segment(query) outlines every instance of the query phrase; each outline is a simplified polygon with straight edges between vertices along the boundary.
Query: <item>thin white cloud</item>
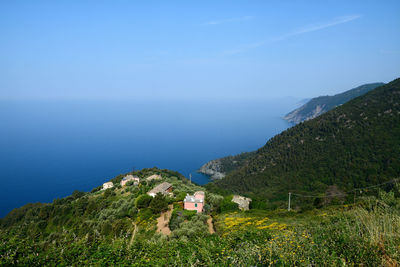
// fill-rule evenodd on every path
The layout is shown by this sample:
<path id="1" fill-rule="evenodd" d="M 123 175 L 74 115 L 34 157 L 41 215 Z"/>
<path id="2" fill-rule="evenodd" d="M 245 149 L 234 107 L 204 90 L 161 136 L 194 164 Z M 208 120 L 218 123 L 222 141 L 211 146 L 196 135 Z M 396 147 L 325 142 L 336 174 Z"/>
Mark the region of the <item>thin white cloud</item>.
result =
<path id="1" fill-rule="evenodd" d="M 228 19 L 220 20 L 209 21 L 202 24 L 200 25 L 206 25 L 204 26 L 211 25 L 217 25 L 229 23 L 244 21 L 246 21 L 250 20 L 254 18 L 254 16 L 243 16 L 245 17 L 232 18 Z"/>
<path id="2" fill-rule="evenodd" d="M 360 15 L 349 15 L 351 16 L 346 16 L 338 17 L 333 20 L 329 22 L 321 23 L 307 26 L 300 29 L 294 32 L 293 35 L 296 35 L 311 32 L 320 30 L 337 25 L 349 22 L 357 19 L 361 17 Z"/>
<path id="3" fill-rule="evenodd" d="M 333 19 L 332 21 L 319 23 L 306 26 L 285 34 L 271 38 L 270 39 L 254 43 L 246 44 L 234 49 L 224 51 L 223 54 L 234 54 L 241 53 L 245 51 L 250 49 L 255 48 L 271 43 L 284 40 L 295 36 L 304 34 L 321 30 L 341 24 L 343 24 L 357 19 L 361 17 L 361 15 L 350 15 L 348 16 L 344 16 Z"/>

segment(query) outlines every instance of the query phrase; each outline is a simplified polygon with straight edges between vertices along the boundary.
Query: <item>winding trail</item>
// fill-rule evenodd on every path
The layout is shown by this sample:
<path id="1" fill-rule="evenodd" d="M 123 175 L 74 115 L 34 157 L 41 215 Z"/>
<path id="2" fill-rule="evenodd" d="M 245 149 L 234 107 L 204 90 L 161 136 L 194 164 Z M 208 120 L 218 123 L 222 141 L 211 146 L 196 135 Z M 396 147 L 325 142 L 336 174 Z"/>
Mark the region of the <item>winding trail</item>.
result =
<path id="1" fill-rule="evenodd" d="M 132 221 L 132 224 L 134 228 L 131 239 L 129 245 L 130 246 L 131 246 L 134 240 L 138 227 L 135 222 Z"/>
<path id="2" fill-rule="evenodd" d="M 209 219 L 208 217 L 207 221 L 209 232 L 210 234 L 214 234 L 215 232 L 213 224 L 213 220 L 211 216 L 209 214 Z"/>
<path id="3" fill-rule="evenodd" d="M 170 235 L 171 234 L 171 230 L 169 228 L 169 221 L 172 214 L 173 206 L 172 204 L 168 206 L 168 211 L 164 212 L 163 211 L 158 219 L 157 217 L 157 232 L 159 232 L 166 235 Z"/>

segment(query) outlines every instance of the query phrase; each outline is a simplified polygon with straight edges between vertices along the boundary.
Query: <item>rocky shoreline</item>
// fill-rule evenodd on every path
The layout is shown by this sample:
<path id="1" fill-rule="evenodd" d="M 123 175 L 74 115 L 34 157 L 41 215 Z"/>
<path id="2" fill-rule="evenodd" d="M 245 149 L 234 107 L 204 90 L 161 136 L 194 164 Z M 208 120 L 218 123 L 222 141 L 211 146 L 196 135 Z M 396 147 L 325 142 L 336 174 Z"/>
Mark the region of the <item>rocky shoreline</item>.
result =
<path id="1" fill-rule="evenodd" d="M 248 160 L 256 153 L 254 152 L 244 152 L 234 156 L 228 156 L 221 158 L 215 159 L 208 162 L 201 166 L 196 172 L 209 176 L 213 180 L 218 180 L 224 178 L 226 175 L 240 167 L 247 164 Z"/>
<path id="2" fill-rule="evenodd" d="M 216 180 L 224 178 L 226 174 L 222 171 L 223 167 L 222 168 L 222 163 L 220 159 L 215 159 L 217 160 L 212 160 L 206 163 L 199 168 L 197 172 L 209 176 L 212 180 Z"/>

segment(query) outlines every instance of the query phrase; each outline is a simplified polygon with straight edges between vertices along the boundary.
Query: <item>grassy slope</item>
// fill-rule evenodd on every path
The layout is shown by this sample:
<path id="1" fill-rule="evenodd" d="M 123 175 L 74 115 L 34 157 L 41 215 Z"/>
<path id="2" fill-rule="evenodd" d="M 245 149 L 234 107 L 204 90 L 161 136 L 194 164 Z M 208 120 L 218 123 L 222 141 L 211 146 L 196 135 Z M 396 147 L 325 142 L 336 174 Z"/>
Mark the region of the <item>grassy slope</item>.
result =
<path id="1" fill-rule="evenodd" d="M 258 150 L 256 154 L 247 165 L 233 172 L 223 179 L 215 182 L 209 188 L 215 186 L 256 197 L 262 197 L 274 202 L 286 201 L 288 191 L 303 192 L 323 192 L 331 185 L 337 185 L 343 190 L 365 186 L 379 183 L 400 175 L 400 79 L 397 79 L 320 116 L 315 119 L 299 124 L 270 139 L 265 146 Z"/>

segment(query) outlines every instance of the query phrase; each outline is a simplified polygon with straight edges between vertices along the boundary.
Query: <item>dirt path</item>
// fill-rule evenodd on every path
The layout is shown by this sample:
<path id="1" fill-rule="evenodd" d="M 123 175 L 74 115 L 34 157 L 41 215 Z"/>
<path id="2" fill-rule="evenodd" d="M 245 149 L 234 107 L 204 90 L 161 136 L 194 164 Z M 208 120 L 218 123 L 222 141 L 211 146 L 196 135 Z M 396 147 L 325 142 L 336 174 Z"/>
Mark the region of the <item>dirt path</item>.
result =
<path id="1" fill-rule="evenodd" d="M 166 235 L 170 235 L 171 233 L 171 231 L 168 226 L 170 218 L 172 213 L 173 207 L 173 205 L 169 205 L 168 207 L 168 211 L 164 212 L 163 211 L 158 219 L 157 217 L 157 231 Z"/>
<path id="2" fill-rule="evenodd" d="M 212 220 L 212 218 L 209 214 L 209 219 L 208 217 L 207 221 L 209 232 L 210 234 L 214 234 L 215 232 Z"/>
<path id="3" fill-rule="evenodd" d="M 132 221 L 132 224 L 134 228 L 131 239 L 129 245 L 130 246 L 131 246 L 134 240 L 137 230 L 138 226 Z"/>

